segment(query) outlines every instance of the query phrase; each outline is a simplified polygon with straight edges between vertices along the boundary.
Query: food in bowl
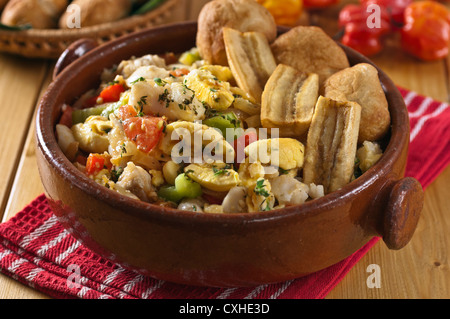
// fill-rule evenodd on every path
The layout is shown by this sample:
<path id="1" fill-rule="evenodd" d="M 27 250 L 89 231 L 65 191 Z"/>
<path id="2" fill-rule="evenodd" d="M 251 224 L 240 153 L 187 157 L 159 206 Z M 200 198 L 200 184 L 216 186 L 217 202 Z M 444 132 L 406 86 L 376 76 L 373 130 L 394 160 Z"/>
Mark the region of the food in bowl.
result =
<path id="1" fill-rule="evenodd" d="M 379 79 L 374 77 L 372 66 L 366 65 L 347 66 L 337 70 L 321 83 L 319 71 L 324 65 L 318 64 L 307 72 L 277 60 L 269 41 L 264 34 L 256 31 L 243 31 L 225 27 L 223 31 L 225 49 L 228 61 L 226 65 L 212 64 L 205 60 L 196 47 L 186 52 L 132 57 L 104 70 L 99 87 L 85 93 L 71 106 L 65 105 L 63 114 L 56 130 L 59 145 L 68 158 L 90 178 L 113 191 L 138 200 L 182 210 L 209 213 L 247 213 L 276 210 L 289 206 L 300 205 L 338 190 L 365 172 L 381 158 L 383 151 L 380 141 L 388 133 L 384 126 L 377 138 L 360 140 L 363 115 L 373 119 L 373 114 L 387 110 L 387 102 L 367 106 L 365 96 L 381 86 Z M 348 83 L 339 79 L 339 72 L 356 73 L 362 82 L 371 84 L 348 87 L 337 83 Z M 298 27 L 287 32 L 291 38 L 303 30 L 316 33 L 318 28 Z M 343 50 L 335 42 L 331 52 Z M 378 122 L 369 122 L 364 127 L 380 126 Z M 383 95 L 376 98 L 383 102 Z M 315 41 L 313 37 L 307 37 L 311 42 Z"/>

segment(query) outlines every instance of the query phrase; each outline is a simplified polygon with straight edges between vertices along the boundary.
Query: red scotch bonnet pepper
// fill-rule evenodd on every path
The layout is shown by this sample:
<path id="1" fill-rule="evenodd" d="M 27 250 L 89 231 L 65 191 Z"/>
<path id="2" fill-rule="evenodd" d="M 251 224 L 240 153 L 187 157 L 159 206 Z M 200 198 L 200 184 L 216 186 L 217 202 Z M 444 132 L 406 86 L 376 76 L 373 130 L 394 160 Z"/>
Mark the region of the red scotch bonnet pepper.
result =
<path id="1" fill-rule="evenodd" d="M 360 4 L 351 4 L 344 7 L 341 11 L 339 17 L 339 24 L 344 32 L 341 42 L 365 55 L 370 56 L 377 54 L 383 49 L 384 38 L 388 33 L 400 31 L 401 35 L 401 48 L 406 52 L 424 61 L 429 61 L 441 59 L 447 56 L 450 42 L 450 12 L 448 8 L 437 2 L 433 1 L 389 0 L 361 0 Z"/>
<path id="2" fill-rule="evenodd" d="M 341 40 L 342 43 L 367 56 L 373 55 L 381 51 L 383 47 L 381 37 L 386 34 L 391 30 L 390 20 L 388 12 L 384 7 L 376 7 L 374 12 L 371 11 L 371 7 L 366 7 L 366 5 L 359 5 L 351 4 L 344 7 L 341 11 L 339 17 L 339 26 L 344 29 L 344 35 Z"/>
<path id="3" fill-rule="evenodd" d="M 450 33 L 450 11 L 443 5 L 434 1 L 419 1 L 411 4 L 407 7 L 404 13 L 405 19 L 405 24 L 401 31 L 402 41 L 401 39 L 402 48 L 410 54 L 422 60 L 427 61 L 439 60 L 447 56 L 448 52 Z"/>

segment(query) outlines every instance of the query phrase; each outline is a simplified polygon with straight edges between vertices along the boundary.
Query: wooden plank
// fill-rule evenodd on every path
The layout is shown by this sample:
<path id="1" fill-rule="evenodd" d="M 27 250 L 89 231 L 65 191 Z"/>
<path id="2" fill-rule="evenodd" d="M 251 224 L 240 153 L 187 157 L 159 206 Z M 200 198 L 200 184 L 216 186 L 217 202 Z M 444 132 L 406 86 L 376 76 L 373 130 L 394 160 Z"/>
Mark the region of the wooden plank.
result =
<path id="1" fill-rule="evenodd" d="M 36 114 L 32 110 L 32 118 L 28 128 L 25 142 L 22 149 L 18 166 L 17 172 L 14 177 L 10 195 L 5 210 L 3 221 L 6 221 L 14 215 L 35 198 L 39 195 L 43 193 L 43 187 L 40 180 L 36 162 L 35 149 L 35 118 Z M 37 105 L 49 84 L 51 83 L 53 70 L 49 65 L 49 69 L 44 80 L 36 102 L 35 103 L 37 112 Z"/>
<path id="2" fill-rule="evenodd" d="M 49 299 L 50 297 L 32 288 L 20 283 L 14 279 L 10 277 L 0 274 L 0 299 Z"/>
<path id="3" fill-rule="evenodd" d="M 13 181 L 11 189 L 2 222 L 6 221 L 12 217 L 34 199 L 44 191 L 43 187 L 41 183 L 36 163 L 34 140 L 35 127 L 34 123 L 35 113 L 31 109 L 32 119 L 27 131 L 26 139 L 22 151 L 16 174 L 13 175 Z M 11 278 L 4 275 L 0 275 L 0 299 L 37 299 L 48 298 L 48 296 L 34 289 L 19 283 Z M 46 75 L 40 93 L 38 101 L 51 81 L 51 69 Z"/>
<path id="4" fill-rule="evenodd" d="M 385 48 L 379 55 L 371 58 L 371 60 L 385 72 L 396 84 L 405 88 L 440 101 L 449 101 L 448 94 L 447 73 L 444 61 L 427 62 L 421 61 L 407 54 L 400 48 L 398 35 L 389 38 Z"/>
<path id="5" fill-rule="evenodd" d="M 17 174 L 15 175 L 9 198 L 5 210 L 4 216 L 2 222 L 6 221 L 12 217 L 38 196 L 44 192 L 44 189 L 42 185 L 36 163 L 35 148 L 34 119 L 35 115 L 33 115 L 33 120 L 31 124 L 17 170 Z"/>
<path id="6" fill-rule="evenodd" d="M 36 164 L 36 160 L 34 148 L 34 120 L 27 137 L 24 150 L 21 156 L 20 162 L 5 212 L 3 222 L 11 218 L 18 212 L 39 195 L 43 193 L 43 187 L 40 180 Z M 48 296 L 32 288 L 22 284 L 0 273 L 0 299 L 38 299 L 49 298 Z"/>
<path id="7" fill-rule="evenodd" d="M 2 150 L 0 153 L 0 163 L 2 163 L 2 174 L 0 174 L 0 217 L 3 216 L 3 212 L 7 201 L 13 178 L 15 174 L 24 142 L 29 128 L 29 124 L 36 104 L 36 100 L 39 93 L 46 74 L 48 65 L 47 62 L 36 60 L 30 60 L 4 54 L 0 54 L 0 99 L 2 102 L 0 108 L 0 135 L 2 139 Z"/>
<path id="8" fill-rule="evenodd" d="M 450 209 L 450 200 L 443 190 L 448 188 L 450 177 L 450 166 L 426 189 L 424 208 L 416 231 L 410 243 L 399 251 L 388 250 L 382 241 L 378 242 L 355 266 L 327 297 L 330 299 L 353 298 L 367 299 L 385 298 L 414 299 L 418 298 L 431 299 L 450 298 L 450 269 L 449 265 L 450 239 L 447 235 L 450 231 L 450 217 L 447 213 Z M 369 288 L 366 283 L 368 277 L 371 273 L 367 271 L 367 267 L 372 264 L 380 265 L 381 288 Z"/>

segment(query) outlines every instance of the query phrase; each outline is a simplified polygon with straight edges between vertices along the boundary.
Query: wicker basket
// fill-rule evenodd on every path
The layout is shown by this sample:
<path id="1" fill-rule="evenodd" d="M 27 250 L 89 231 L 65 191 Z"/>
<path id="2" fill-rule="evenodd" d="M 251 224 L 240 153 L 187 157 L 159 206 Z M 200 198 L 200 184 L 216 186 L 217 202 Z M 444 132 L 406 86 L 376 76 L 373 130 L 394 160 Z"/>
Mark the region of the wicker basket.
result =
<path id="1" fill-rule="evenodd" d="M 21 31 L 10 31 L 0 30 L 0 52 L 3 52 L 15 54 L 30 58 L 43 58 L 54 59 L 58 58 L 67 47 L 73 42 L 82 38 L 89 38 L 94 39 L 100 44 L 114 39 L 126 34 L 153 26 L 162 24 L 168 20 L 172 14 L 179 0 L 167 0 L 155 9 L 145 14 L 132 16 L 119 21 L 88 27 L 77 29 L 45 29 L 47 30 L 32 29 Z"/>

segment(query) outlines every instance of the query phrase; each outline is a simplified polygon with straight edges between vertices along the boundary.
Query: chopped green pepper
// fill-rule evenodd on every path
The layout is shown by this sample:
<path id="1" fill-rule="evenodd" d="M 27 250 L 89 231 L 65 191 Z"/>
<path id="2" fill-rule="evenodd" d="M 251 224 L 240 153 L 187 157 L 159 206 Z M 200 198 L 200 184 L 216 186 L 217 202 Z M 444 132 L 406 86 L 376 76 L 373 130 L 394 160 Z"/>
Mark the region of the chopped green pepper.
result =
<path id="1" fill-rule="evenodd" d="M 201 185 L 194 181 L 185 174 L 183 173 L 177 176 L 175 180 L 175 186 L 162 186 L 158 192 L 158 196 L 168 201 L 178 202 L 184 198 L 196 198 L 202 195 Z"/>
<path id="2" fill-rule="evenodd" d="M 108 105 L 103 111 L 101 114 L 103 116 L 107 118 L 109 118 L 109 115 L 119 109 L 120 106 L 125 105 L 126 103 L 124 104 L 123 101 L 119 101 Z"/>
<path id="3" fill-rule="evenodd" d="M 102 115 L 107 106 L 106 104 L 102 105 L 84 109 L 78 109 L 74 110 L 72 114 L 72 118 L 73 124 L 82 123 L 84 123 L 86 119 L 90 116 L 98 115 Z"/>
<path id="4" fill-rule="evenodd" d="M 227 113 L 214 116 L 203 121 L 203 124 L 217 129 L 221 132 L 224 137 L 226 137 L 227 129 L 228 128 L 234 130 L 233 134 L 235 135 L 234 138 L 238 137 L 237 135 L 240 130 L 235 130 L 236 128 L 240 128 L 240 122 L 236 115 L 232 112 Z"/>
<path id="5" fill-rule="evenodd" d="M 179 62 L 186 65 L 190 66 L 196 62 L 197 61 L 201 60 L 201 57 L 199 53 L 197 48 L 194 48 L 189 51 L 182 53 L 179 59 Z"/>
<path id="6" fill-rule="evenodd" d="M 119 109 L 119 107 L 128 103 L 128 94 L 123 94 L 119 101 L 111 103 L 107 103 L 88 108 L 82 109 L 77 109 L 73 111 L 72 116 L 73 124 L 82 123 L 90 116 L 94 115 L 100 115 L 109 119 L 109 115 Z"/>

